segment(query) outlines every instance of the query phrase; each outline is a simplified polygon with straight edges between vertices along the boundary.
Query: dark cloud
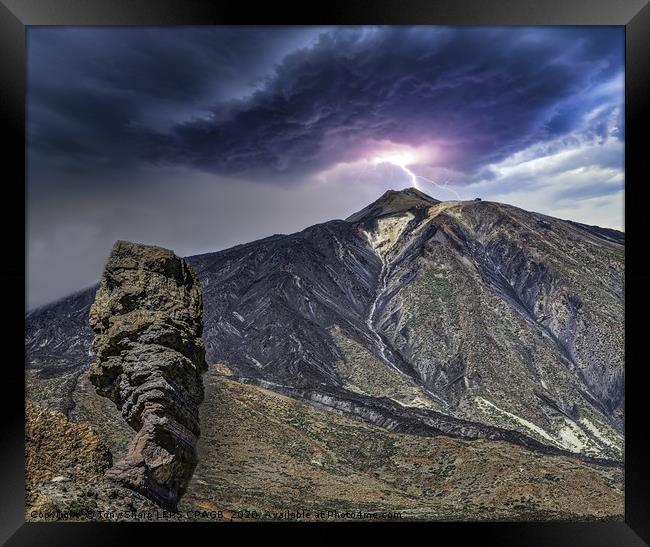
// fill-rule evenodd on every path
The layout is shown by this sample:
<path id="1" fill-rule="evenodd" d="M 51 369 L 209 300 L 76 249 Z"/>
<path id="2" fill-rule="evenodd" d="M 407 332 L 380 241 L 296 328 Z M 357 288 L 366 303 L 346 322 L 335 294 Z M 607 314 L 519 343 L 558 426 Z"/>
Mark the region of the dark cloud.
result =
<path id="1" fill-rule="evenodd" d="M 144 129 L 148 131 L 160 130 L 197 115 L 218 102 L 252 93 L 257 83 L 289 52 L 303 46 L 323 29 L 311 28 L 241 27 L 119 28 L 59 28 L 33 28 L 28 30 L 28 65 L 27 128 L 30 168 L 38 181 L 42 172 L 47 181 L 52 169 L 102 178 L 117 171 L 130 171 L 144 163 L 135 134 Z"/>
<path id="2" fill-rule="evenodd" d="M 49 29 L 30 31 L 29 97 L 28 134 L 31 154 L 39 157 L 36 168 L 56 162 L 72 169 L 91 170 L 132 169 L 146 162 L 187 165 L 220 174 L 242 174 L 270 179 L 307 174 L 362 156 L 369 142 L 380 140 L 417 145 L 428 140 L 437 141 L 446 167 L 467 172 L 501 159 L 533 143 L 570 132 L 592 105 L 583 95 L 622 69 L 623 33 L 619 28 L 440 28 L 436 27 L 352 28 L 334 30 L 261 28 L 113 29 Z"/>
<path id="3" fill-rule="evenodd" d="M 209 118 L 191 120 L 174 126 L 170 131 L 145 134 L 152 146 L 150 156 L 159 161 L 190 165 L 215 172 L 253 174 L 268 178 L 314 172 L 362 156 L 369 142 L 384 140 L 415 145 L 434 139 L 442 149 L 444 166 L 469 172 L 487 163 L 496 162 L 533 143 L 571 132 L 594 104 L 584 99 L 591 89 L 622 70 L 623 40 L 621 29 L 542 28 L 538 29 L 484 29 L 390 28 L 363 30 L 352 28 L 323 34 L 317 44 L 288 56 L 266 81 L 264 88 L 245 100 L 215 105 Z"/>

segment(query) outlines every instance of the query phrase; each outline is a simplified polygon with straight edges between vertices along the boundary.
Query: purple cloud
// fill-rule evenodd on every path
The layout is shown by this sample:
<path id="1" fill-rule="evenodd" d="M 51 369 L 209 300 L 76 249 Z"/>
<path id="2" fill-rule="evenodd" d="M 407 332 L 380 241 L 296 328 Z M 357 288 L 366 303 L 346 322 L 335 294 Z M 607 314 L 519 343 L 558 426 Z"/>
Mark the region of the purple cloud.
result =
<path id="1" fill-rule="evenodd" d="M 240 100 L 216 104 L 208 116 L 178 124 L 165 132 L 146 132 L 140 136 L 148 146 L 148 157 L 157 162 L 188 165 L 219 174 L 244 174 L 274 179 L 317 172 L 338 163 L 358 160 L 371 153 L 373 143 L 387 141 L 416 147 L 431 142 L 438 152 L 430 164 L 469 173 L 508 156 L 535 143 L 570 133 L 598 100 L 584 101 L 593 88 L 621 72 L 623 36 L 619 29 L 540 28 L 530 29 L 483 29 L 399 28 L 361 29 L 352 28 L 324 33 L 316 44 L 287 56 L 256 94 Z"/>

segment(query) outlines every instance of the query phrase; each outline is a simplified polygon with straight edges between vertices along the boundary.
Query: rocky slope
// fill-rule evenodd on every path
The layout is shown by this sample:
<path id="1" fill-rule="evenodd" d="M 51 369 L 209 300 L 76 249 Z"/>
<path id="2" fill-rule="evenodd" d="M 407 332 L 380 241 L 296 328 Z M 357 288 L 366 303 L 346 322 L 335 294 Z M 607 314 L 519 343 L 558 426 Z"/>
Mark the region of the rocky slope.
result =
<path id="1" fill-rule="evenodd" d="M 95 297 L 97 284 L 55 302 L 32 310 L 26 317 L 26 358 L 28 367 L 39 372 L 39 377 L 56 377 L 88 367 L 93 357 L 91 346 L 94 335 L 88 324 L 89 309 Z"/>
<path id="2" fill-rule="evenodd" d="M 89 317 L 90 324 L 96 335 L 92 345 L 96 358 L 90 369 L 89 378 L 99 394 L 114 402 L 127 422 L 136 432 L 123 458 L 107 471 L 106 477 L 140 493 L 166 508 L 175 510 L 180 496 L 184 493 L 197 461 L 196 444 L 200 431 L 198 415 L 198 407 L 203 398 L 202 373 L 206 368 L 202 335 L 202 302 L 200 285 L 188 264 L 166 249 L 118 241 L 110 254 Z"/>
<path id="3" fill-rule="evenodd" d="M 315 521 L 394 520 L 595 520 L 623 518 L 623 473 L 621 468 L 588 464 L 571 457 L 544 455 L 504 441 L 480 440 L 468 441 L 445 436 L 425 436 L 394 432 L 324 410 L 274 391 L 233 381 L 227 368 L 211 366 L 204 377 L 206 399 L 199 409 L 202 433 L 198 443 L 199 462 L 176 514 L 163 514 L 147 500 L 103 480 L 100 472 L 110 463 L 94 456 L 98 438 L 106 439 L 114 458 L 120 458 L 125 453 L 131 434 L 112 425 L 122 421 L 118 409 L 104 406 L 105 399 L 86 387 L 85 373 L 74 420 L 92 423 L 96 434 L 85 424 L 79 426 L 85 438 L 96 439 L 79 452 L 79 443 L 59 443 L 62 436 L 68 441 L 77 429 L 61 414 L 38 409 L 66 425 L 65 429 L 36 427 L 53 452 L 36 443 L 27 467 L 38 469 L 29 485 L 33 500 L 27 504 L 29 520 L 52 520 L 57 511 L 72 520 L 95 520 L 100 510 L 102 520 L 148 520 L 138 515 L 155 513 L 156 519 L 227 520 L 308 520 Z M 76 472 L 73 460 L 86 472 Z"/>
<path id="4" fill-rule="evenodd" d="M 271 390 L 235 382 L 212 367 L 205 376 L 206 398 L 201 408 L 202 435 L 199 444 L 200 460 L 181 506 L 181 510 L 222 511 L 226 518 L 324 520 L 315 514 L 323 512 L 326 520 L 359 520 L 359 512 L 373 515 L 360 518 L 374 520 L 586 520 L 623 518 L 623 474 L 621 468 L 588 464 L 571 457 L 544 455 L 504 441 L 481 440 L 469 441 L 446 436 L 426 436 L 391 432 L 363 421 L 331 413 Z M 311 515 L 286 516 L 287 512 L 295 512 L 305 508 Z"/>
<path id="5" fill-rule="evenodd" d="M 506 440 L 546 453 L 572 455 L 585 461 L 622 462 L 623 452 L 623 310 L 624 238 L 620 232 L 582 225 L 491 202 L 439 202 L 413 189 L 389 193 L 351 217 L 314 226 L 296 234 L 275 236 L 227 250 L 188 258 L 204 289 L 204 339 L 208 363 L 228 367 L 239 382 L 252 383 L 394 431 Z M 28 385 L 38 385 L 33 396 L 74 414 L 77 389 L 89 360 L 88 331 L 77 319 L 89 298 L 82 293 L 27 316 Z"/>

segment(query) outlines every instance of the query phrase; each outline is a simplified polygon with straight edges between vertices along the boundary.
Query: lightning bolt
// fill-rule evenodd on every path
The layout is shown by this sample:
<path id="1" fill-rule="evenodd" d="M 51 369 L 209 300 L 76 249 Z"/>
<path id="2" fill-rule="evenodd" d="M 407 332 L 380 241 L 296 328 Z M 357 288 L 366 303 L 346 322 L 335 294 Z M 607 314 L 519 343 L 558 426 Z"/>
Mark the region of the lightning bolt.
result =
<path id="1" fill-rule="evenodd" d="M 388 163 L 402 170 L 409 178 L 413 187 L 419 190 L 418 183 L 418 179 L 425 181 L 433 185 L 440 190 L 450 192 L 454 195 L 457 200 L 462 201 L 460 194 L 453 188 L 449 187 L 450 181 L 446 181 L 439 183 L 433 180 L 423 176 L 415 174 L 413 171 L 404 165 L 387 160 L 383 160 L 378 163 Z M 359 181 L 363 173 L 372 167 L 376 167 L 377 163 L 372 166 L 366 165 L 361 173 L 357 173 L 354 182 L 355 183 Z"/>
<path id="2" fill-rule="evenodd" d="M 449 180 L 442 183 L 438 183 L 426 177 L 413 173 L 408 167 L 402 166 L 398 166 L 409 176 L 411 180 L 414 187 L 418 188 L 417 180 L 420 179 L 424 181 L 429 182 L 437 188 L 451 192 L 460 201 L 462 200 L 458 192 L 448 186 Z"/>

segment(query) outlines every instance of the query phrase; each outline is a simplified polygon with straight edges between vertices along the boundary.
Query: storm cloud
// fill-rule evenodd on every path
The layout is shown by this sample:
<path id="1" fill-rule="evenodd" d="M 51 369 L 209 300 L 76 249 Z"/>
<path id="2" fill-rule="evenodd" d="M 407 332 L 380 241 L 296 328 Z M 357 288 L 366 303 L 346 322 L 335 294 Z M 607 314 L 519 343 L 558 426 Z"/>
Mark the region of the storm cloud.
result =
<path id="1" fill-rule="evenodd" d="M 622 37 L 606 29 L 589 33 L 575 29 L 503 30 L 466 29 L 392 28 L 366 30 L 346 29 L 322 35 L 315 45 L 288 56 L 255 94 L 242 100 L 216 105 L 208 117 L 177 124 L 169 132 L 156 134 L 155 157 L 160 161 L 192 165 L 218 173 L 250 173 L 264 177 L 289 173 L 309 173 L 363 157 L 374 142 L 386 141 L 417 146 L 431 140 L 440 151 L 439 160 L 445 167 L 471 173 L 486 164 L 497 162 L 534 143 L 570 133 L 593 105 L 583 99 L 595 86 L 621 73 Z M 604 131 L 603 123 L 594 124 L 594 131 Z"/>
<path id="2" fill-rule="evenodd" d="M 613 28 L 390 28 L 296 29 L 151 29 L 143 31 L 125 29 L 53 30 L 35 34 L 35 62 L 31 64 L 30 147 L 58 161 L 63 157 L 71 168 L 123 168 L 148 162 L 190 166 L 219 174 L 242 174 L 269 180 L 318 172 L 335 164 L 360 159 L 378 140 L 417 146 L 431 141 L 439 151 L 437 163 L 469 174 L 533 144 L 571 133 L 603 96 L 585 100 L 595 88 L 622 73 L 623 33 Z M 618 105 L 610 103 L 592 125 L 592 132 L 606 131 L 606 119 Z"/>
<path id="3" fill-rule="evenodd" d="M 416 172 L 425 191 L 441 199 L 480 196 L 587 223 L 622 228 L 624 32 L 620 27 L 265 27 L 73 28 L 29 28 L 27 114 L 29 297 L 32 307 L 94 282 L 111 245 L 117 237 L 165 245 L 182 254 L 212 251 L 273 233 L 293 231 L 314 222 L 344 217 L 388 189 L 411 185 Z"/>
<path id="4" fill-rule="evenodd" d="M 138 142 L 138 132 L 162 130 L 208 111 L 217 102 L 238 98 L 252 92 L 279 59 L 309 41 L 320 29 L 308 28 L 221 27 L 217 29 L 204 27 L 156 28 L 59 28 L 30 29 L 28 33 L 28 97 L 27 128 L 30 165 L 38 174 L 52 168 L 67 172 L 101 176 L 112 171 L 128 171 L 148 163 Z"/>

